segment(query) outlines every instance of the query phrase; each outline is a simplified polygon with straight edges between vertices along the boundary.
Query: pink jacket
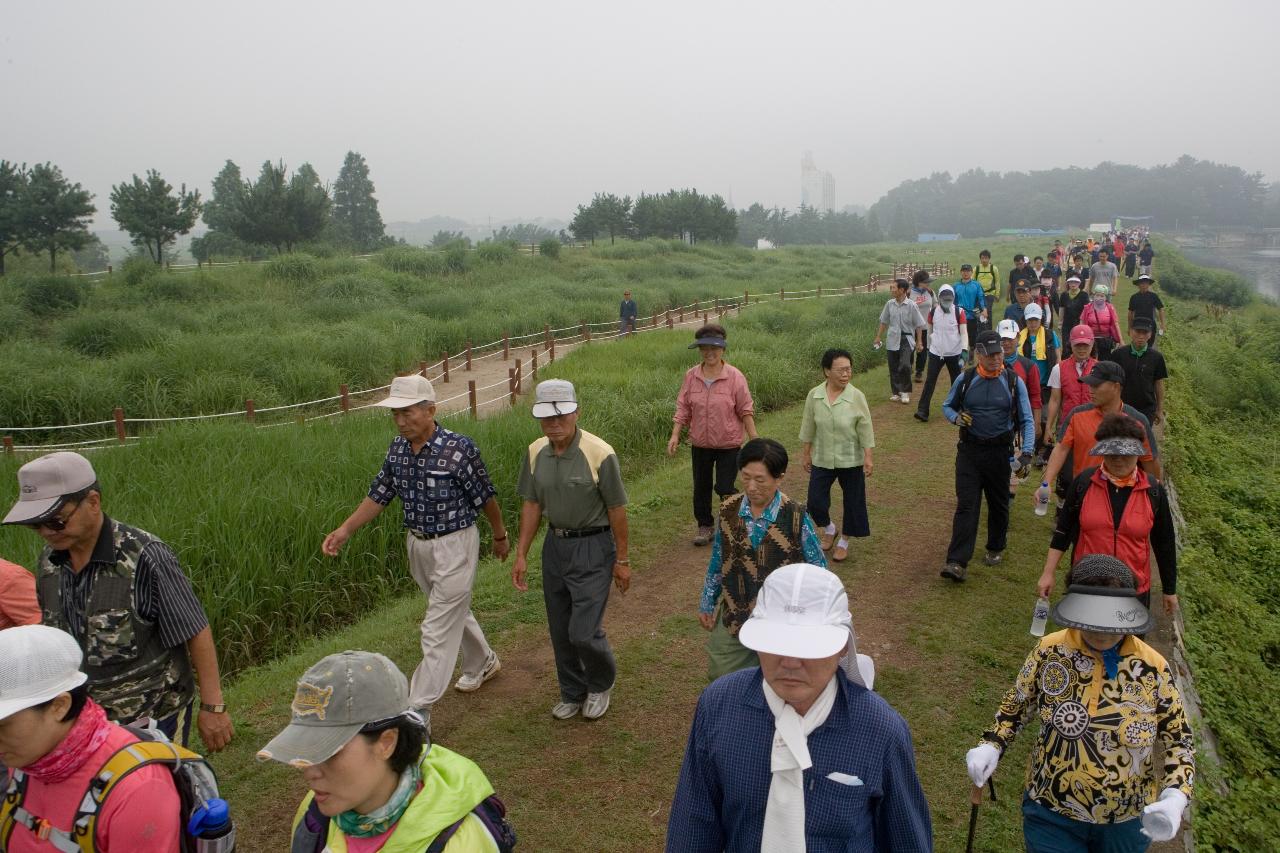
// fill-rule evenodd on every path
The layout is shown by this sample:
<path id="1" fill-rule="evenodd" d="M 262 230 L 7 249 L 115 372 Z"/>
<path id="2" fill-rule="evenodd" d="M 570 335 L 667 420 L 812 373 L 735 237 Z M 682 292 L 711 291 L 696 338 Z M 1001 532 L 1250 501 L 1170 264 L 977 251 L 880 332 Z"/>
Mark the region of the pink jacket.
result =
<path id="1" fill-rule="evenodd" d="M 22 566 L 0 559 L 0 629 L 31 624 L 39 624 L 41 620 L 41 612 L 38 604 L 34 576 Z"/>
<path id="2" fill-rule="evenodd" d="M 701 365 L 695 365 L 686 372 L 682 386 L 677 397 L 674 421 L 684 427 L 688 427 L 691 444 L 697 447 L 712 449 L 738 448 L 743 442 L 744 433 L 741 421 L 745 417 L 754 415 L 754 405 L 745 376 L 737 369 L 725 362 L 720 376 L 708 388 L 701 375 Z"/>
<path id="3" fill-rule="evenodd" d="M 1088 326 L 1094 333 L 1095 337 L 1107 337 L 1117 344 L 1121 339 L 1117 314 L 1114 306 L 1109 303 L 1105 306 L 1107 310 L 1099 314 L 1095 311 L 1094 305 L 1091 301 L 1081 312 L 1080 323 Z"/>

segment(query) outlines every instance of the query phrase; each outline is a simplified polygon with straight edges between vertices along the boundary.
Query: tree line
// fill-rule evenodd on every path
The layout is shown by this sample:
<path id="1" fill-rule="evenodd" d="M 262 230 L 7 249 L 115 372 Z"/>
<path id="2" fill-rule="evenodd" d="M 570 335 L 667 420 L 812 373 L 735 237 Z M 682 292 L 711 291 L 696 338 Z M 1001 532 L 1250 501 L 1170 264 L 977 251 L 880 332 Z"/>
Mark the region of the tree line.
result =
<path id="1" fill-rule="evenodd" d="M 569 229 L 577 240 L 594 242 L 597 236 L 608 236 L 612 244 L 619 236 L 643 239 L 654 237 L 684 240 L 691 243 L 706 241 L 721 243 L 732 243 L 738 235 L 737 213 L 728 207 L 721 195 L 702 195 L 695 189 L 672 190 L 666 193 L 650 195 L 642 193 L 633 201 L 630 196 L 619 197 L 611 193 L 596 193 L 589 205 L 579 205 L 570 222 Z"/>
<path id="2" fill-rule="evenodd" d="M 160 265 L 179 236 L 190 233 L 202 216 L 209 232 L 192 240 L 191 253 L 201 262 L 217 256 L 259 257 L 271 250 L 286 252 L 303 243 L 322 242 L 358 251 L 370 251 L 388 243 L 366 161 L 358 152 L 348 152 L 332 188 L 323 182 L 311 164 L 304 163 L 290 175 L 283 162 L 265 161 L 256 181 L 243 180 L 239 167 L 229 160 L 214 180 L 210 199 L 203 201 L 198 190 L 176 189 L 154 169 L 111 188 L 110 213 L 141 254 Z M 67 179 L 51 162 L 30 166 L 0 159 L 0 276 L 5 273 L 5 258 L 23 252 L 35 255 L 48 253 L 51 272 L 55 271 L 58 254 L 102 247 L 88 227 L 97 211 L 93 194 Z"/>
<path id="3" fill-rule="evenodd" d="M 989 235 L 1005 227 L 1068 227 L 1109 220 L 1117 215 L 1154 216 L 1154 227 L 1168 229 L 1197 225 L 1258 226 L 1275 217 L 1275 187 L 1268 187 L 1262 174 L 1185 155 L 1173 163 L 1149 168 L 1105 162 L 1091 169 L 1065 168 L 1028 172 L 988 172 L 981 169 L 968 170 L 953 179 L 949 172 L 937 172 L 926 178 L 904 181 L 873 204 L 870 212 L 886 225 L 889 240 L 913 240 L 921 232 L 958 233 L 967 237 Z"/>

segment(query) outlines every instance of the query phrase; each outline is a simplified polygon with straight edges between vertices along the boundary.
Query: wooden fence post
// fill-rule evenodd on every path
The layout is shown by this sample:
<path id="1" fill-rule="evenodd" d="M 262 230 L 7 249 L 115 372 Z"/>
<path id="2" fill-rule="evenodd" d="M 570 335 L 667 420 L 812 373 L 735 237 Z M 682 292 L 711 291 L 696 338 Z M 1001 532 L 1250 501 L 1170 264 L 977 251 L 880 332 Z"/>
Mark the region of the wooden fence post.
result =
<path id="1" fill-rule="evenodd" d="M 515 368 L 508 368 L 509 392 L 509 400 L 511 405 L 514 406 L 516 401 L 516 385 Z"/>
<path id="2" fill-rule="evenodd" d="M 523 378 L 522 373 L 521 359 L 517 358 L 515 360 L 515 389 L 517 394 L 522 393 L 522 382 Z"/>
<path id="3" fill-rule="evenodd" d="M 469 405 L 471 416 L 476 419 L 477 416 L 477 397 L 476 384 L 475 380 L 469 380 L 468 385 Z"/>
<path id="4" fill-rule="evenodd" d="M 822 289 L 820 284 L 817 289 L 817 298 L 821 299 L 822 297 Z"/>
<path id="5" fill-rule="evenodd" d="M 255 414 L 254 399 L 245 399 L 245 411 L 246 419 L 252 422 L 255 418 Z"/>
<path id="6" fill-rule="evenodd" d="M 113 414 L 117 439 L 121 443 L 126 442 L 126 434 L 124 416 L 124 412 L 122 407 L 115 407 Z"/>
<path id="7" fill-rule="evenodd" d="M 113 271 L 113 267 L 112 265 L 108 265 L 107 272 L 109 277 L 112 275 Z"/>
<path id="8" fill-rule="evenodd" d="M 780 287 L 779 296 L 780 294 L 780 299 L 781 301 L 785 301 L 785 290 L 781 288 Z"/>
<path id="9" fill-rule="evenodd" d="M 420 367 L 419 371 L 420 375 L 426 377 L 428 372 L 428 363 L 423 359 L 420 363 Z"/>
<path id="10" fill-rule="evenodd" d="M 470 373 L 472 369 L 472 345 L 470 340 L 467 340 L 465 350 L 465 370 Z"/>
<path id="11" fill-rule="evenodd" d="M 3 437 L 3 442 L 4 452 L 11 455 L 14 451 L 13 446 L 13 438 L 7 435 Z"/>
<path id="12" fill-rule="evenodd" d="M 554 345 L 552 336 L 549 324 L 544 324 L 544 350 L 552 350 Z"/>
<path id="13" fill-rule="evenodd" d="M 350 407 L 349 398 L 349 389 L 347 384 L 341 384 L 339 389 L 340 393 L 340 409 L 344 414 L 348 412 Z"/>
<path id="14" fill-rule="evenodd" d="M 443 382 L 447 384 L 450 380 L 449 375 L 449 355 L 447 351 L 442 354 Z"/>
<path id="15" fill-rule="evenodd" d="M 684 320 L 684 311 L 683 306 L 678 308 L 678 322 L 683 324 Z"/>
<path id="16" fill-rule="evenodd" d="M 536 346 L 530 349 L 531 363 L 531 379 L 535 382 L 537 381 L 538 361 L 538 351 Z"/>
<path id="17" fill-rule="evenodd" d="M 507 361 L 510 357 L 509 346 L 509 332 L 504 331 L 503 338 L 503 362 Z"/>
<path id="18" fill-rule="evenodd" d="M 666 313 L 666 325 L 668 329 L 673 329 L 673 321 L 669 309 Z"/>
<path id="19" fill-rule="evenodd" d="M 591 338 L 590 331 L 585 321 L 581 323 L 581 334 L 584 342 L 590 342 Z"/>
<path id="20" fill-rule="evenodd" d="M 550 337 L 548 350 L 549 356 L 548 363 L 554 362 L 555 358 L 555 339 Z"/>

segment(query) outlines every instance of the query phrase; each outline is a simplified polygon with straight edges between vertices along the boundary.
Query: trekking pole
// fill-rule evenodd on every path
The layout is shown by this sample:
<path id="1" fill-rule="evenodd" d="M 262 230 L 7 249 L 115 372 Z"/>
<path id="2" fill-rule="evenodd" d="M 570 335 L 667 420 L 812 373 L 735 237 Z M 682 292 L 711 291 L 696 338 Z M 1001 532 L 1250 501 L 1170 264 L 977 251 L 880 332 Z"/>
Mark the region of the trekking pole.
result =
<path id="1" fill-rule="evenodd" d="M 966 853 L 973 853 L 973 848 L 979 807 L 982 801 L 983 794 L 980 786 L 971 786 L 970 795 L 971 806 Z M 992 803 L 996 801 L 996 797 L 993 776 L 988 781 Z"/>

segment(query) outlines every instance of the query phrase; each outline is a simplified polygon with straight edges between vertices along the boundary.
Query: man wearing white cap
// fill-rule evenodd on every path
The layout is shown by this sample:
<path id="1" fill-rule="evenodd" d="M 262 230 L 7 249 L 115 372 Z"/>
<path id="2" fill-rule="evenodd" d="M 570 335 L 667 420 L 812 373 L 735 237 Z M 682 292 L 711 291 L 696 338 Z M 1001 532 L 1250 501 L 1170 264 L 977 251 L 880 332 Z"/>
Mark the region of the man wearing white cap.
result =
<path id="1" fill-rule="evenodd" d="M 545 515 L 549 528 L 542 547 L 542 584 L 561 697 L 551 710 L 552 716 L 565 721 L 581 713 L 585 719 L 598 719 L 607 712 L 616 676 L 615 658 L 602 626 L 611 580 L 624 595 L 631 581 L 628 551 L 627 498 L 616 453 L 606 442 L 577 426 L 579 413 L 575 387 L 566 380 L 546 380 L 537 385 L 532 411 L 545 436 L 531 444 L 524 458 L 517 488 L 523 500 L 517 549 L 512 571 L 513 585 L 522 592 L 527 590 L 527 553 Z"/>
<path id="2" fill-rule="evenodd" d="M 736 671 L 713 682 L 699 699 L 671 810 L 666 850 L 684 853 L 720 853 L 724 851 L 868 851 L 932 851 L 930 813 L 916 773 L 910 732 L 904 720 L 880 697 L 863 686 L 862 657 L 856 654 L 846 592 L 837 576 L 815 565 L 793 564 L 776 569 L 764 582 L 751 617 L 738 633 L 741 642 L 759 653 L 760 667 Z"/>
<path id="3" fill-rule="evenodd" d="M 108 517 L 103 510 L 101 488 L 90 462 L 75 452 L 56 452 L 37 458 L 18 469 L 20 496 L 3 522 L 33 528 L 47 543 L 36 564 L 37 592 L 44 624 L 69 632 L 84 651 L 90 693 L 111 720 L 125 725 L 149 717 L 173 741 L 187 746 L 197 678 L 201 703 L 196 725 L 207 749 L 217 753 L 231 741 L 234 730 L 222 696 L 217 655 L 208 619 L 172 549 L 154 535 Z"/>
<path id="4" fill-rule="evenodd" d="M 94 803 L 86 794 L 112 756 L 139 740 L 131 731 L 109 721 L 104 710 L 89 695 L 87 674 L 81 670 L 82 654 L 75 638 L 60 630 L 39 624 L 0 630 L 0 758 L 16 769 L 6 788 L 0 788 L 0 852 L 80 851 L 82 839 L 97 853 L 177 853 L 181 836 L 181 803 L 170 768 L 162 765 L 141 766 L 117 780 L 97 809 L 90 838 L 79 838 L 75 825 L 85 802 Z"/>
<path id="5" fill-rule="evenodd" d="M 470 438 L 443 428 L 436 420 L 435 390 L 426 376 L 414 375 L 394 378 L 388 396 L 374 405 L 389 409 L 400 435 L 392 440 L 383 463 L 363 501 L 341 525 L 326 536 L 322 544 L 323 554 L 334 557 L 359 528 L 376 518 L 395 496 L 401 499 L 410 572 L 428 599 L 428 608 L 420 627 L 423 659 L 411 678 L 410 701 L 429 723 L 431 706 L 444 694 L 461 649 L 462 673 L 454 689 L 472 693 L 500 671 L 500 663 L 469 607 L 479 556 L 479 536 L 475 523 L 478 510 L 484 512 L 493 530 L 493 553 L 503 561 L 509 552 L 508 538 L 494 488 L 477 447 Z"/>

